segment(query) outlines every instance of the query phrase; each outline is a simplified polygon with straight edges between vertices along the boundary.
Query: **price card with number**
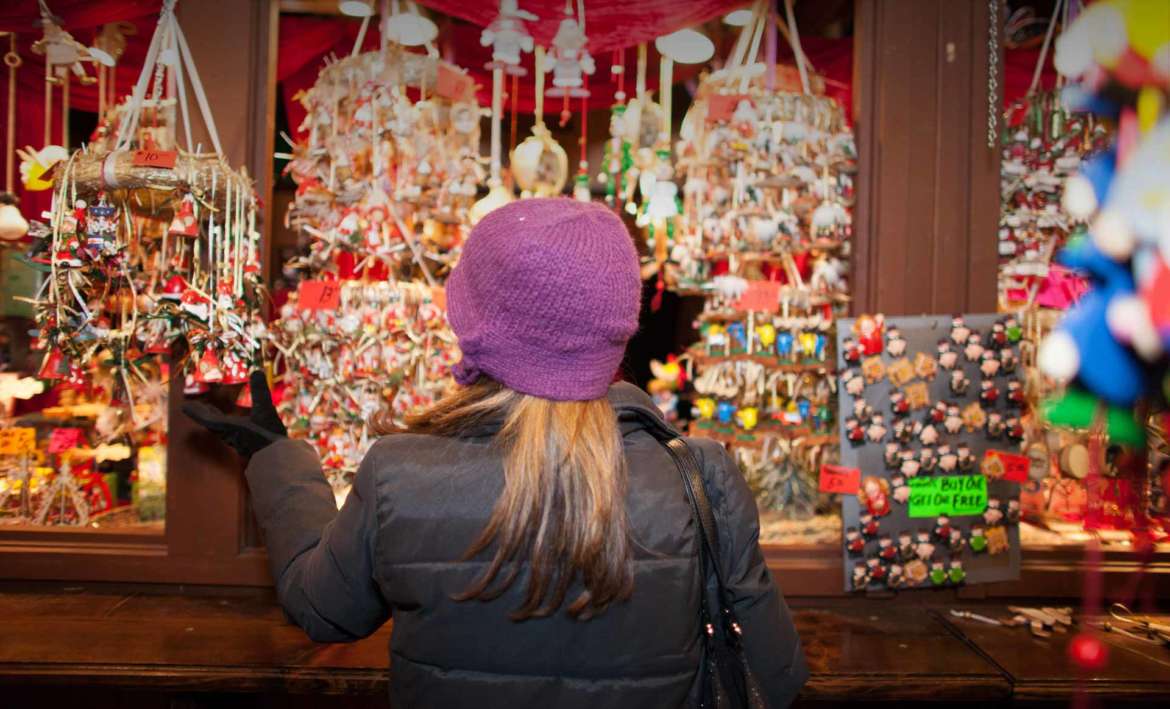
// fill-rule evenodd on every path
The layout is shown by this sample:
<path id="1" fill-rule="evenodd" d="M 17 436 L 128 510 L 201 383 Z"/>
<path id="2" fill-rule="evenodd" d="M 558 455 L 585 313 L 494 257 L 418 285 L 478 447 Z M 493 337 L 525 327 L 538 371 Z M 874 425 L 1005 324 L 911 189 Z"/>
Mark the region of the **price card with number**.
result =
<path id="1" fill-rule="evenodd" d="M 1027 482 L 1032 461 L 1026 456 L 997 450 L 987 450 L 980 470 L 988 477 L 994 479 L 1002 479 L 1017 482 Z"/>
<path id="2" fill-rule="evenodd" d="M 339 307 L 341 291 L 339 283 L 332 281 L 307 280 L 301 282 L 298 288 L 297 308 L 305 310 L 327 310 Z"/>
<path id="3" fill-rule="evenodd" d="M 35 429 L 30 427 L 12 427 L 10 428 L 0 429 L 0 455 L 21 455 L 35 452 Z"/>
<path id="4" fill-rule="evenodd" d="M 747 289 L 739 299 L 733 303 L 733 307 L 742 311 L 767 312 L 775 313 L 779 310 L 780 302 L 781 284 L 777 282 L 760 280 L 761 281 L 749 281 Z"/>
<path id="5" fill-rule="evenodd" d="M 133 155 L 132 165 L 136 167 L 148 167 L 168 169 L 173 169 L 177 160 L 177 151 L 149 150 L 136 150 Z"/>
<path id="6" fill-rule="evenodd" d="M 821 466 L 819 478 L 819 490 L 826 493 L 845 494 L 849 495 L 858 493 L 860 478 L 860 469 L 826 464 Z"/>

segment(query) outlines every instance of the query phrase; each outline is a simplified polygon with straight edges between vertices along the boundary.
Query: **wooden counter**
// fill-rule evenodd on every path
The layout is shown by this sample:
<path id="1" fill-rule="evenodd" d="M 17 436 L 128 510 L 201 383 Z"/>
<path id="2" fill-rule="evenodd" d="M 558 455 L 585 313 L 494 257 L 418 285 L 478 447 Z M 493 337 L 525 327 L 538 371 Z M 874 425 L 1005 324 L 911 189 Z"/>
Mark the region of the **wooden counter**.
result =
<path id="1" fill-rule="evenodd" d="M 386 707 L 389 625 L 363 642 L 341 645 L 314 644 L 284 618 L 269 596 L 257 593 L 186 595 L 170 591 L 88 589 L 44 586 L 35 590 L 0 591 L 0 695 L 8 706 L 53 705 L 83 697 L 87 706 L 247 706 L 250 702 L 269 707 L 330 706 Z M 1081 685 L 1099 697 L 1152 700 L 1170 698 L 1170 651 L 1119 637 L 1107 638 L 1112 662 L 1092 677 L 1079 678 L 1066 660 L 1067 634 L 1040 641 L 1021 628 L 1001 628 L 949 617 L 947 608 L 904 597 L 893 601 L 858 598 L 791 602 L 813 675 L 802 694 L 802 702 L 957 700 L 991 702 L 1067 699 Z M 991 615 L 1003 614 L 1002 605 L 965 605 Z"/>

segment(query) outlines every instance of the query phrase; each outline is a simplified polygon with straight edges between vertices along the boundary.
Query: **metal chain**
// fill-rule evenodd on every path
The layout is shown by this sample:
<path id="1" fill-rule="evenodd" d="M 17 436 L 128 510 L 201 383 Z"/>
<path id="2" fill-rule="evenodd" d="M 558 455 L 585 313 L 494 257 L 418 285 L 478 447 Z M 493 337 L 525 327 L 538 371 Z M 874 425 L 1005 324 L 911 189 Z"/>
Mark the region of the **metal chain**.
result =
<path id="1" fill-rule="evenodd" d="M 989 23 L 988 30 L 988 74 L 987 147 L 992 150 L 998 147 L 998 121 L 999 117 L 998 102 L 999 36 L 999 0 L 988 0 Z"/>

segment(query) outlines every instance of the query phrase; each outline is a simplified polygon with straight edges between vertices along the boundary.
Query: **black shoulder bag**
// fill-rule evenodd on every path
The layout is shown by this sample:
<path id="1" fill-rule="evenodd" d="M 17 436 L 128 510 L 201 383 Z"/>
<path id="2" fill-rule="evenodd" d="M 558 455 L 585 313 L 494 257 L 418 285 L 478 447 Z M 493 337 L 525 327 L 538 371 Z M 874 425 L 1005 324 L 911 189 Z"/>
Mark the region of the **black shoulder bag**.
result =
<path id="1" fill-rule="evenodd" d="M 704 644 L 704 663 L 699 696 L 701 709 L 766 709 L 766 704 L 746 660 L 741 643 L 742 629 L 735 614 L 719 560 L 718 528 L 704 487 L 701 470 L 693 452 L 682 438 L 675 436 L 664 441 L 680 473 L 690 502 L 699 540 L 699 564 L 701 589 L 700 618 Z M 709 570 L 715 579 L 716 593 L 713 599 L 707 582 Z"/>

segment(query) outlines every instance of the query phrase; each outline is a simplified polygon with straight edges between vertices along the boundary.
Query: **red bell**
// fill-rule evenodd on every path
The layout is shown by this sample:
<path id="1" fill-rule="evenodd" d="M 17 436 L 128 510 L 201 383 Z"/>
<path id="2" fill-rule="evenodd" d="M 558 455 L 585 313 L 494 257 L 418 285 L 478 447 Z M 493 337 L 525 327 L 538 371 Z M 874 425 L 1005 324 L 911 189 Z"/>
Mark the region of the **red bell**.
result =
<path id="1" fill-rule="evenodd" d="M 197 380 L 194 374 L 189 373 L 185 376 L 183 393 L 188 396 L 201 394 L 206 392 L 210 389 L 208 385 Z"/>
<path id="2" fill-rule="evenodd" d="M 179 301 L 189 286 L 181 275 L 175 274 L 169 277 L 163 289 L 163 293 L 159 297 L 163 299 Z"/>
<path id="3" fill-rule="evenodd" d="M 194 376 L 195 381 L 201 383 L 216 383 L 224 380 L 224 372 L 220 365 L 220 361 L 213 348 L 208 347 L 203 353 L 196 365 Z"/>
<path id="4" fill-rule="evenodd" d="M 245 384 L 241 389 L 239 394 L 235 403 L 237 407 L 251 409 L 253 404 L 250 384 Z"/>
<path id="5" fill-rule="evenodd" d="M 183 198 L 175 212 L 168 233 L 173 236 L 197 237 L 199 231 L 194 212 L 194 199 L 188 195 Z"/>
<path id="6" fill-rule="evenodd" d="M 41 379 L 53 380 L 62 379 L 69 373 L 69 366 L 63 354 L 59 348 L 53 347 L 47 353 L 37 376 Z"/>

